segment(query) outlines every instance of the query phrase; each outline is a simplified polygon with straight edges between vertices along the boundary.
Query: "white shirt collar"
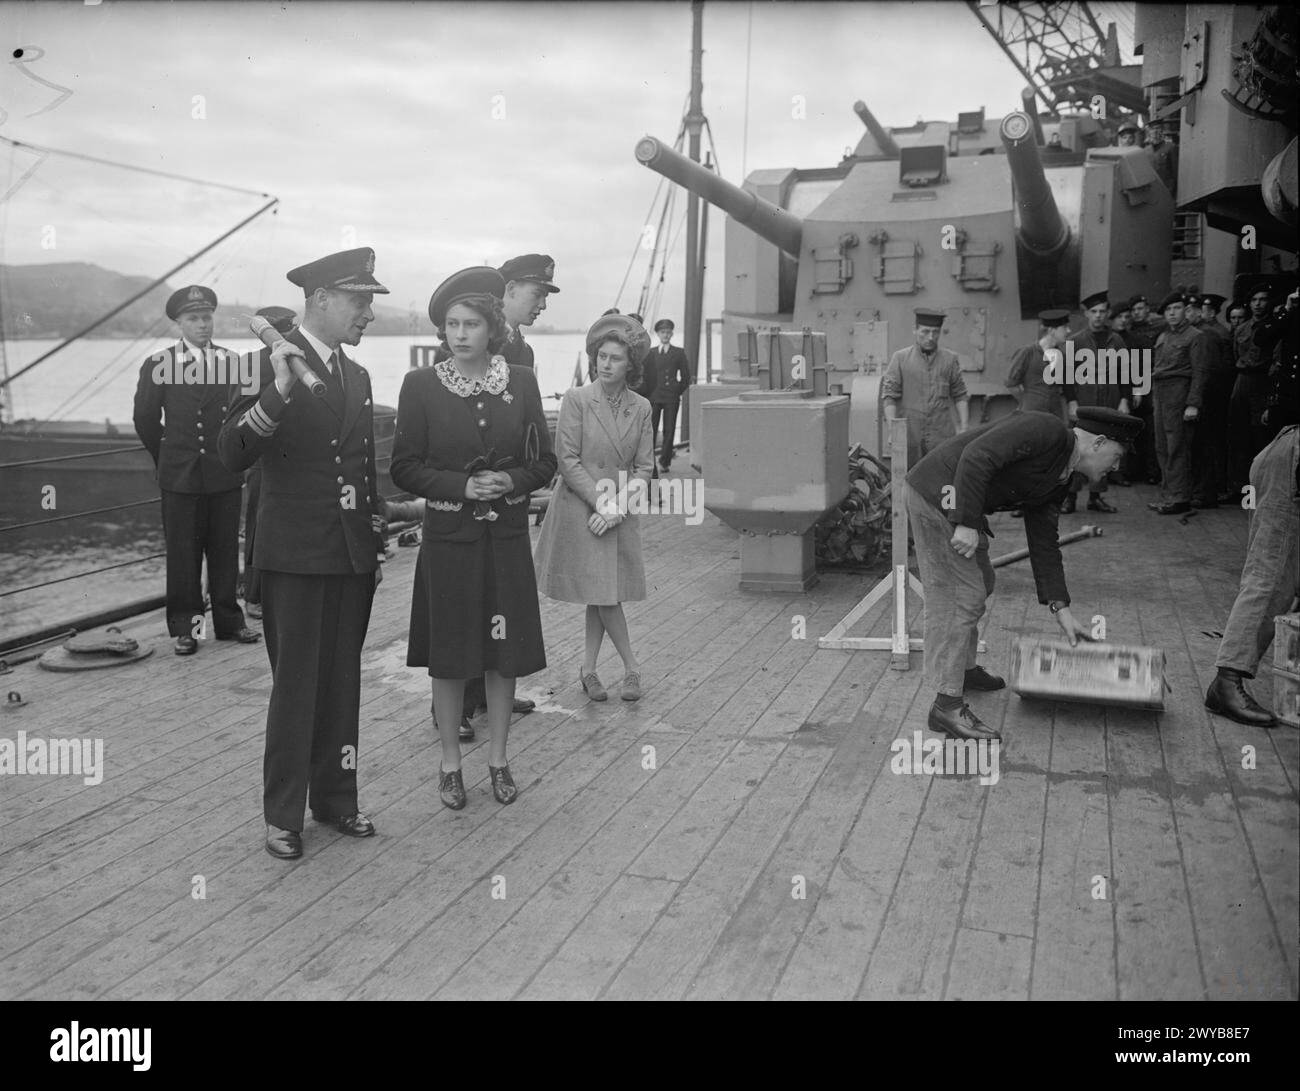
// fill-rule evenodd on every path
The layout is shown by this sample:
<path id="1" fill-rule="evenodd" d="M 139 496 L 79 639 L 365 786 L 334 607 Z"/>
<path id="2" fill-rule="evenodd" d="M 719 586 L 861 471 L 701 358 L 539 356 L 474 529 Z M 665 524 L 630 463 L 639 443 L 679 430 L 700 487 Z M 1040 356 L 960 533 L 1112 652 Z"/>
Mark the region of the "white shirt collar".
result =
<path id="1" fill-rule="evenodd" d="M 299 326 L 299 330 L 310 346 L 316 353 L 324 364 L 328 367 L 331 357 L 336 350 L 330 349 L 325 343 L 321 341 L 303 326 Z"/>
<path id="2" fill-rule="evenodd" d="M 198 359 L 206 359 L 206 351 L 193 344 L 186 338 L 182 337 L 182 343 L 191 357 Z M 211 349 L 211 342 L 207 348 Z"/>

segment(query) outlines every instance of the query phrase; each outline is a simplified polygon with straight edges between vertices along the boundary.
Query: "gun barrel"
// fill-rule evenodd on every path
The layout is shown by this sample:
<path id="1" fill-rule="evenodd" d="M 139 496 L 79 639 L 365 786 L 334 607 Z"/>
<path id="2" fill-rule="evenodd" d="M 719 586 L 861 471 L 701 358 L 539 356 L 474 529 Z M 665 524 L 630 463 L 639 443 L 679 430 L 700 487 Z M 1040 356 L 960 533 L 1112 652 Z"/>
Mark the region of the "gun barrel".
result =
<path id="1" fill-rule="evenodd" d="M 1032 123 L 1036 146 L 1042 147 L 1045 143 L 1044 136 L 1035 101 L 1038 92 L 1031 86 L 1026 86 L 1021 92 L 1023 112 L 1027 114 Z"/>
<path id="2" fill-rule="evenodd" d="M 1004 118 L 999 129 L 1014 180 L 1017 204 L 1020 216 L 1019 239 L 1026 248 L 1036 255 L 1050 257 L 1059 254 L 1069 242 L 1070 234 L 1068 226 L 1061 216 L 1050 186 L 1047 181 L 1034 139 L 1032 118 L 1024 112 L 1013 112 Z"/>
<path id="3" fill-rule="evenodd" d="M 793 256 L 799 256 L 802 237 L 802 220 L 782 208 L 722 179 L 717 175 L 665 145 L 654 137 L 645 136 L 636 144 L 635 155 L 639 162 L 708 201 L 754 232 Z"/>
<path id="4" fill-rule="evenodd" d="M 899 157 L 901 153 L 897 144 L 890 133 L 880 124 L 863 100 L 859 100 L 854 103 L 853 109 L 884 154 L 893 157 Z"/>

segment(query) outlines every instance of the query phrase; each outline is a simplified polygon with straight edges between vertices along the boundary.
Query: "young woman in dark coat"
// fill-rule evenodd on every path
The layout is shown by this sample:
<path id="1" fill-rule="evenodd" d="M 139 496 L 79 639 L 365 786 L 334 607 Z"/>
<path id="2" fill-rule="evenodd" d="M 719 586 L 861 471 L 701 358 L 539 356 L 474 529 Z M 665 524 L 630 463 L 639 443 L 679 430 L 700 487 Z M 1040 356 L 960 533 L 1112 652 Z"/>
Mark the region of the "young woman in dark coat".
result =
<path id="1" fill-rule="evenodd" d="M 498 353 L 508 333 L 500 305 L 505 285 L 497 270 L 480 266 L 454 274 L 434 292 L 428 311 L 451 353 L 449 360 L 407 374 L 400 394 L 391 472 L 395 485 L 427 500 L 413 596 L 407 664 L 426 667 L 432 679 L 432 705 L 441 740 L 440 796 L 445 806 L 460 810 L 466 803 L 458 733 L 466 678 L 485 674 L 490 740 L 488 766 L 495 799 L 506 805 L 518 794 L 507 764 L 508 731 L 516 680 L 546 667 L 528 525 L 528 494 L 553 480 L 556 464 L 534 371 L 508 365 Z"/>

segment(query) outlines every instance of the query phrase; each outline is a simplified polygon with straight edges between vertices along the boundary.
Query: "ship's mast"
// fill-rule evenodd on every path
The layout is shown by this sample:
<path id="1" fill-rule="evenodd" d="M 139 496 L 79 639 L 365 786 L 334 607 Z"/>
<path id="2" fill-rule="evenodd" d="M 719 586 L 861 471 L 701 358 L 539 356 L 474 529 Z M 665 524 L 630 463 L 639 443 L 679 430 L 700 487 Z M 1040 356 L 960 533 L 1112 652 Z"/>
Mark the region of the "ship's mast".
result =
<path id="1" fill-rule="evenodd" d="M 700 197 L 692 190 L 688 196 L 686 255 L 686 296 L 685 300 L 683 345 L 691 375 L 698 377 L 699 346 L 703 290 L 702 257 L 699 234 Z M 695 162 L 700 162 L 700 138 L 705 119 L 702 108 L 702 0 L 692 0 L 692 38 L 690 103 L 685 121 L 688 138 L 688 157 Z M 682 414 L 682 438 L 689 439 L 688 414 Z"/>

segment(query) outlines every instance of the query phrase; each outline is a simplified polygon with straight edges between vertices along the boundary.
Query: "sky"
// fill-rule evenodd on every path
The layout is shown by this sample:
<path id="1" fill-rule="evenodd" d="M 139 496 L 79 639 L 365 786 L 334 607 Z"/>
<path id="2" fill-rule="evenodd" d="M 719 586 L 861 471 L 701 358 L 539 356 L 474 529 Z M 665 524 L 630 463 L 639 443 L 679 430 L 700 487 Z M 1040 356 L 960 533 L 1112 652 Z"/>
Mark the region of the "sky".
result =
<path id="1" fill-rule="evenodd" d="M 301 299 L 282 274 L 296 265 L 353 245 L 375 248 L 377 277 L 393 291 L 381 302 L 423 311 L 434 286 L 457 269 L 532 251 L 553 255 L 560 288 L 541 321 L 562 328 L 584 328 L 616 300 L 660 179 L 633 159 L 634 144 L 645 133 L 674 141 L 689 91 L 691 16 L 689 3 L 289 2 L 80 2 L 0 0 L 0 136 L 272 194 L 280 206 L 170 283 L 210 282 L 224 299 L 297 306 Z M 756 168 L 834 166 L 863 132 L 851 104 L 862 97 L 885 125 L 905 125 L 982 107 L 995 116 L 1018 107 L 1022 79 L 964 4 L 737 2 L 704 4 L 703 100 L 723 177 L 737 183 Z M 0 145 L 0 196 L 18 186 L 0 206 L 0 264 L 85 260 L 124 273 L 158 275 L 265 203 L 266 199 Z M 711 220 L 705 315 L 722 307 L 723 233 L 720 214 Z M 681 319 L 682 230 L 657 314 Z M 641 251 L 619 304 L 633 310 L 649 256 Z"/>

